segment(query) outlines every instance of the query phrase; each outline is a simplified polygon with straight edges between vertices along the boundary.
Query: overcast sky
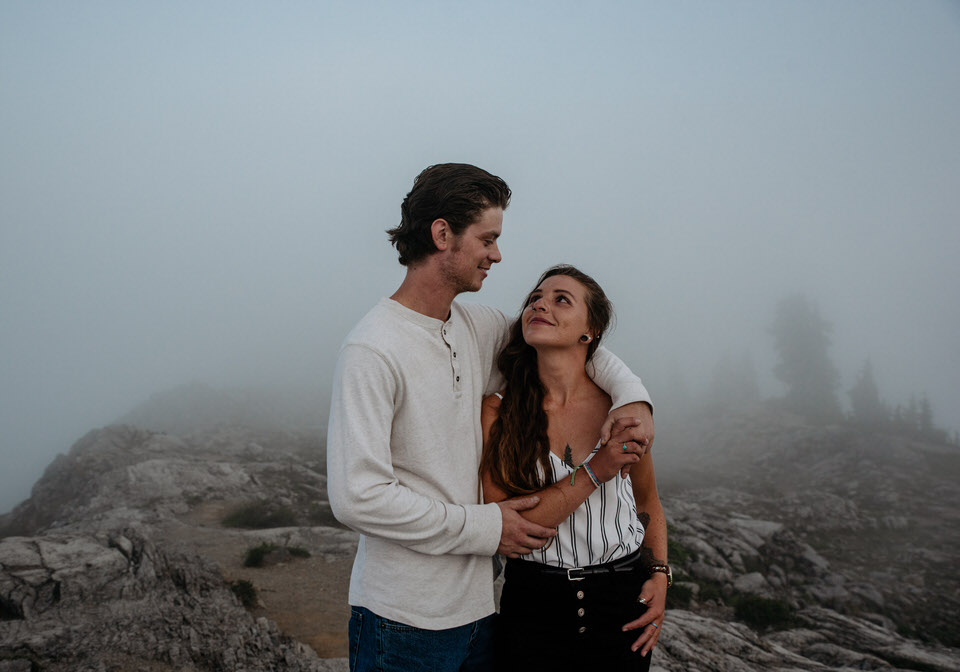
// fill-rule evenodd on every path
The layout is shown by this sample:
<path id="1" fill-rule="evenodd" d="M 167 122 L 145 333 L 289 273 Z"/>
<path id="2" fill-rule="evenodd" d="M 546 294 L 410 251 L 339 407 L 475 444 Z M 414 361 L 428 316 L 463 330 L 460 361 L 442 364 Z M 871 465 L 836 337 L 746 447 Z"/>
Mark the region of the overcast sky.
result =
<path id="1" fill-rule="evenodd" d="M 448 161 L 474 163 L 504 178 L 515 192 L 503 224 L 502 261 L 475 297 L 513 314 L 541 270 L 559 261 L 575 263 L 601 281 L 618 309 L 618 325 L 610 346 L 643 376 L 655 398 L 680 382 L 694 388 L 705 381 L 720 353 L 751 354 L 767 395 L 783 392 L 769 374 L 774 359 L 767 329 L 778 298 L 800 291 L 833 323 L 833 354 L 847 390 L 869 356 L 884 397 L 894 404 L 928 393 L 938 425 L 960 429 L 960 3 L 927 1 L 559 2 L 63 2 L 4 0 L 0 8 L 0 512 L 23 500 L 47 463 L 89 429 L 111 422 L 154 392 L 195 380 L 221 387 L 273 382 L 326 386 L 339 341 L 379 297 L 391 294 L 403 277 L 383 230 L 398 223 L 400 202 L 422 167 Z"/>

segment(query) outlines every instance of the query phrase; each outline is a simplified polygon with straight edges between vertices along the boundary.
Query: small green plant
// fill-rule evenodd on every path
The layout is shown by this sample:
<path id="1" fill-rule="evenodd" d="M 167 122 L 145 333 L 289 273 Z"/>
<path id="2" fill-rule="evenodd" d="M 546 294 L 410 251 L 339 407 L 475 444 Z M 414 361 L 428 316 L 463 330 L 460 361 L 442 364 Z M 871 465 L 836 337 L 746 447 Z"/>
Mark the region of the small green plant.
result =
<path id="1" fill-rule="evenodd" d="M 283 547 L 270 543 L 263 543 L 255 547 L 250 548 L 247 552 L 244 562 L 244 566 L 249 567 L 263 567 L 267 556 L 275 552 L 280 556 L 279 559 L 283 560 L 283 554 L 293 557 L 300 558 L 309 558 L 310 554 L 308 550 L 301 547 Z M 279 558 L 274 558 L 275 562 Z"/>
<path id="2" fill-rule="evenodd" d="M 343 527 L 332 513 L 329 503 L 325 502 L 315 502 L 311 504 L 308 513 L 308 520 L 313 525 L 320 525 L 332 527 Z"/>
<path id="3" fill-rule="evenodd" d="M 252 529 L 264 529 L 282 527 L 288 527 L 297 525 L 297 519 L 295 513 L 288 507 L 267 502 L 255 502 L 238 507 L 225 516 L 222 521 L 225 526 Z"/>
<path id="4" fill-rule="evenodd" d="M 670 560 L 671 564 L 685 564 L 690 558 L 690 554 L 684 546 L 674 539 L 668 538 L 667 546 L 668 548 L 668 557 Z"/>
<path id="5" fill-rule="evenodd" d="M 786 602 L 782 600 L 766 598 L 752 595 L 738 594 L 732 600 L 735 610 L 735 617 L 753 628 L 764 630 L 771 629 L 782 629 L 790 626 L 794 623 L 795 617 L 794 609 Z"/>
<path id="6" fill-rule="evenodd" d="M 688 607 L 693 597 L 693 590 L 688 586 L 676 583 L 668 589 L 666 597 L 666 609 L 683 608 Z"/>
<path id="7" fill-rule="evenodd" d="M 746 556 L 742 558 L 746 573 L 757 572 L 766 573 L 767 566 L 762 557 L 758 556 Z"/>
<path id="8" fill-rule="evenodd" d="M 287 547 L 287 551 L 291 554 L 289 555 L 300 558 L 308 558 L 312 556 L 308 550 L 301 547 Z"/>
<path id="9" fill-rule="evenodd" d="M 264 562 L 264 558 L 270 553 L 281 548 L 275 544 L 263 543 L 255 547 L 250 548 L 247 552 L 244 562 L 244 566 L 249 567 L 262 567 Z"/>
<path id="10" fill-rule="evenodd" d="M 699 587 L 698 596 L 698 601 L 702 603 L 712 600 L 721 603 L 725 603 L 722 584 L 714 581 L 704 580 L 698 580 Z"/>
<path id="11" fill-rule="evenodd" d="M 229 584 L 232 591 L 244 607 L 249 608 L 254 607 L 257 602 L 257 597 L 256 590 L 252 583 L 246 580 L 241 579 L 232 582 Z"/>

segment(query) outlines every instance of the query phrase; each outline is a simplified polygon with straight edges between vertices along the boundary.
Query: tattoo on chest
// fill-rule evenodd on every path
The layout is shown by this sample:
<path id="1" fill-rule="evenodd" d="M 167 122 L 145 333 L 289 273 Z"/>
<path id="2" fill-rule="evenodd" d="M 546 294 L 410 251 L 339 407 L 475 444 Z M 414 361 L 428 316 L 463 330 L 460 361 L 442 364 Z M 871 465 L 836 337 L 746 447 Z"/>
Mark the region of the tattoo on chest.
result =
<path id="1" fill-rule="evenodd" d="M 564 450 L 564 455 L 563 462 L 572 469 L 576 466 L 573 464 L 572 453 L 571 447 L 567 444 Z"/>

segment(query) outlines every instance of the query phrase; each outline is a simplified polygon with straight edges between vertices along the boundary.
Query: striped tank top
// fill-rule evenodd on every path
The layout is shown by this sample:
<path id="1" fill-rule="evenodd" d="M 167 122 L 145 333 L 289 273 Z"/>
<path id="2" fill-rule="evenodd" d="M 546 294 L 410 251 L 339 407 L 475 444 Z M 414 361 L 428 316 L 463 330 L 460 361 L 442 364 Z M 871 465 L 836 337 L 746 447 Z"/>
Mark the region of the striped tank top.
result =
<path id="1" fill-rule="evenodd" d="M 643 527 L 638 518 L 630 477 L 622 478 L 619 473 L 614 478 L 600 485 L 558 528 L 558 534 L 546 548 L 521 556 L 522 560 L 536 562 L 556 567 L 579 567 L 610 562 L 630 554 L 640 548 L 644 534 Z M 550 484 L 571 476 L 573 469 L 550 451 L 550 468 L 552 473 L 546 475 L 543 482 Z M 590 460 L 599 448 L 599 444 L 586 460 Z M 587 474 L 577 474 L 581 478 Z"/>

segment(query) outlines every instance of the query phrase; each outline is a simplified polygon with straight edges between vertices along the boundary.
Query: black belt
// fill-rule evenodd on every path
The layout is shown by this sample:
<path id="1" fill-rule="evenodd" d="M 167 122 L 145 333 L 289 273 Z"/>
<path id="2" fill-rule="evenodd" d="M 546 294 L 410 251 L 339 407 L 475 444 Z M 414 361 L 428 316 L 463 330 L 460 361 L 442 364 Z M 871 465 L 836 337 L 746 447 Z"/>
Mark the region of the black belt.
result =
<path id="1" fill-rule="evenodd" d="M 629 555 L 608 563 L 571 568 L 555 567 L 531 561 L 519 560 L 509 562 L 510 566 L 514 566 L 533 573 L 549 576 L 564 577 L 571 581 L 580 581 L 588 576 L 605 575 L 616 573 L 634 572 L 641 569 L 640 558 L 641 551 L 638 549 Z"/>

